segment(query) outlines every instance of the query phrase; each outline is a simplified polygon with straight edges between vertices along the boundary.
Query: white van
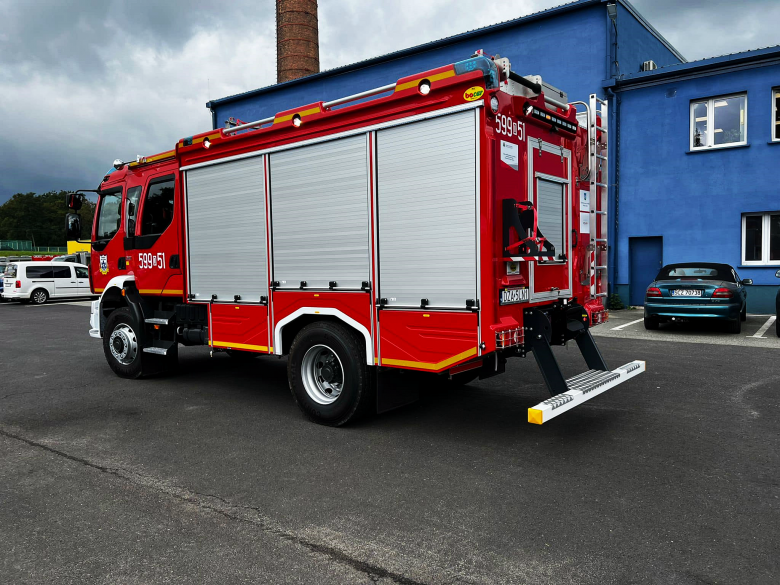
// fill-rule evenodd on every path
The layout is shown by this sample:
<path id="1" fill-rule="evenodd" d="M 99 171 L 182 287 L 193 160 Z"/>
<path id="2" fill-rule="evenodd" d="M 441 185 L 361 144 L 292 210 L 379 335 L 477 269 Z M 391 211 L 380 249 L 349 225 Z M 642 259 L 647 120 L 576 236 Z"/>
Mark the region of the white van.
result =
<path id="1" fill-rule="evenodd" d="M 82 264 L 76 264 L 67 262 L 35 261 L 17 262 L 7 266 L 4 275 L 2 298 L 6 300 L 18 300 L 24 303 L 31 302 L 38 304 L 43 304 L 50 298 L 88 297 L 92 295 L 90 288 L 88 267 Z"/>

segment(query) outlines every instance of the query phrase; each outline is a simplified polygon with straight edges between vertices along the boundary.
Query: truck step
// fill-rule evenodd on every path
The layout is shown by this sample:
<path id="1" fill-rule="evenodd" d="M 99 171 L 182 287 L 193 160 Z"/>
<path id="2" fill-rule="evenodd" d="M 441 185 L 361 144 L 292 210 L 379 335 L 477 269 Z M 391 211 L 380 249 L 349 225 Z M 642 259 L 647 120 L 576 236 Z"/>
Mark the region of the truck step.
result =
<path id="1" fill-rule="evenodd" d="M 147 347 L 143 347 L 143 352 L 148 353 L 159 355 L 167 355 L 169 350 L 176 344 L 172 341 L 156 340 L 154 345 Z"/>
<path id="2" fill-rule="evenodd" d="M 154 311 L 153 316 L 145 319 L 145 323 L 149 324 L 160 325 L 168 325 L 175 321 L 175 312 L 171 311 Z"/>
<path id="3" fill-rule="evenodd" d="M 167 355 L 168 349 L 169 348 L 155 347 L 146 347 L 142 350 L 146 353 L 156 354 L 161 355 Z"/>
<path id="4" fill-rule="evenodd" d="M 156 318 L 146 318 L 144 323 L 151 324 L 164 325 L 168 325 L 171 319 L 167 318 L 158 318 L 154 317 Z"/>
<path id="5" fill-rule="evenodd" d="M 568 391 L 561 393 L 546 400 L 528 410 L 528 422 L 535 424 L 542 424 L 563 413 L 645 371 L 646 366 L 644 361 L 633 361 L 612 371 L 590 370 L 566 380 Z"/>

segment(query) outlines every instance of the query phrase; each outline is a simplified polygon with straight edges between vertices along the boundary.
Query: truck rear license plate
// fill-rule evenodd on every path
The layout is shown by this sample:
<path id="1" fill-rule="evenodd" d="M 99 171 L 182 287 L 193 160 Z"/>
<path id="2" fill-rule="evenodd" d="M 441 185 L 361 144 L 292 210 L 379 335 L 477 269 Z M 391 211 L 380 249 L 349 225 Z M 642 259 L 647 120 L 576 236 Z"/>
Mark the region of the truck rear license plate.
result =
<path id="1" fill-rule="evenodd" d="M 691 297 L 702 297 L 702 291 L 694 289 L 673 289 L 672 296 Z"/>
<path id="2" fill-rule="evenodd" d="M 529 291 L 527 287 L 520 288 L 502 289 L 500 292 L 500 296 L 499 300 L 501 305 L 515 304 L 517 303 L 528 302 L 529 298 Z"/>

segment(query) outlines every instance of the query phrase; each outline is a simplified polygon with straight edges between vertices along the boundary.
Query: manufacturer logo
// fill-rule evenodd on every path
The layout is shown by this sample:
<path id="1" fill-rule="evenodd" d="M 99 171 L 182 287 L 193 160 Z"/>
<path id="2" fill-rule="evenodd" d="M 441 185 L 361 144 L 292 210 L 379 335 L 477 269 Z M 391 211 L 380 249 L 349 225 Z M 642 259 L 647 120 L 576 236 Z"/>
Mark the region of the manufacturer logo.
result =
<path id="1" fill-rule="evenodd" d="M 485 92 L 484 88 L 477 86 L 473 86 L 466 90 L 463 96 L 466 101 L 474 101 L 481 98 Z"/>
<path id="2" fill-rule="evenodd" d="M 521 288 L 517 288 L 503 289 L 500 291 L 499 302 L 500 305 L 504 305 L 528 302 L 529 298 L 529 290 L 526 286 Z"/>
<path id="3" fill-rule="evenodd" d="M 108 261 L 108 256 L 106 255 L 101 255 L 99 258 L 99 269 L 101 274 L 104 275 L 108 274 L 109 270 Z"/>

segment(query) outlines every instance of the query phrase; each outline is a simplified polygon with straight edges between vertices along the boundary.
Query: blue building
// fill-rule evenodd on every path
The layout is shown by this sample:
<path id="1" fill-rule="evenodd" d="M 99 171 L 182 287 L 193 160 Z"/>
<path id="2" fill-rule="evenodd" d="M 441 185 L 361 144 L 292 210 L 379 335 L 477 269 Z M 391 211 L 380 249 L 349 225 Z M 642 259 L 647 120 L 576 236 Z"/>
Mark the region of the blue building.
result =
<path id="1" fill-rule="evenodd" d="M 208 102 L 215 129 L 232 116 L 247 122 L 270 117 L 295 105 L 335 99 L 391 83 L 401 77 L 467 58 L 477 49 L 509 58 L 518 73 L 541 75 L 545 81 L 566 91 L 570 101 L 585 100 L 593 93 L 610 102 L 610 182 L 611 214 L 610 283 L 626 303 L 642 304 L 644 291 L 661 263 L 686 260 L 724 261 L 738 267 L 741 277 L 755 280 L 748 299 L 750 312 L 769 312 L 774 303 L 774 272 L 780 265 L 780 195 L 772 183 L 772 161 L 779 161 L 778 99 L 780 82 L 780 49 L 769 49 L 690 63 L 625 0 L 583 0 L 299 79 Z"/>
<path id="2" fill-rule="evenodd" d="M 670 65 L 653 71 L 629 73 L 603 82 L 615 95 L 612 105 L 620 124 L 614 146 L 617 222 L 612 242 L 614 291 L 633 305 L 642 305 L 645 288 L 661 264 L 702 259 L 728 263 L 735 267 L 742 278 L 751 278 L 756 284 L 748 289 L 748 310 L 757 313 L 773 313 L 778 280 L 773 276 L 780 265 L 780 182 L 777 169 L 780 162 L 780 46 L 693 62 Z"/>

